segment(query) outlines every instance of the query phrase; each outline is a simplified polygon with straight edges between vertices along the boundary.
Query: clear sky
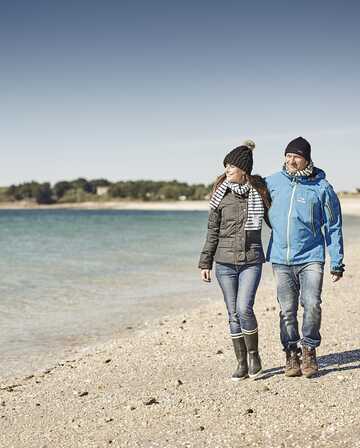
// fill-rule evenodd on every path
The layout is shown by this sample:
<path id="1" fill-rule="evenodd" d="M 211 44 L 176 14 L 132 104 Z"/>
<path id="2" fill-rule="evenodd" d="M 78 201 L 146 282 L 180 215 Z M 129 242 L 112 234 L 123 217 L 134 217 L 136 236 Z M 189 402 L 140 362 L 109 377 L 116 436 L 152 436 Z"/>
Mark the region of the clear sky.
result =
<path id="1" fill-rule="evenodd" d="M 255 172 L 266 175 L 280 168 L 284 149 L 289 140 L 301 134 L 312 143 L 314 163 L 325 170 L 336 190 L 360 188 L 360 150 L 359 145 L 360 91 L 359 22 L 360 4 L 356 1 L 255 1 L 225 0 L 221 1 L 99 0 L 13 0 L 0 5 L 0 148 L 1 152 L 0 185 L 36 180 L 53 182 L 81 177 L 93 178 L 104 177 L 110 180 L 143 179 L 176 179 L 193 183 L 211 182 L 221 171 L 224 154 L 247 138 L 255 139 Z"/>

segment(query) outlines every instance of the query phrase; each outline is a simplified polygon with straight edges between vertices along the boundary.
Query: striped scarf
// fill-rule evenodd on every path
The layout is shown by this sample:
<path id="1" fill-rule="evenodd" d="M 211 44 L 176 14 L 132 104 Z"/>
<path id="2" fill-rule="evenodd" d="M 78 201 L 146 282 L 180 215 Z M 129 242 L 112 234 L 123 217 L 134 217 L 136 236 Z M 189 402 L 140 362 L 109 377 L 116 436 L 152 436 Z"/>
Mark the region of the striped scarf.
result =
<path id="1" fill-rule="evenodd" d="M 313 162 L 311 160 L 304 170 L 299 170 L 295 172 L 291 172 L 287 170 L 286 165 L 287 164 L 284 164 L 284 168 L 288 175 L 292 176 L 293 177 L 301 177 L 299 176 L 307 177 L 311 176 L 313 172 L 314 166 Z"/>
<path id="2" fill-rule="evenodd" d="M 262 220 L 264 216 L 264 208 L 262 198 L 260 194 L 249 184 L 242 185 L 230 182 L 225 180 L 216 190 L 212 196 L 210 202 L 210 208 L 215 209 L 218 207 L 226 192 L 228 188 L 233 192 L 238 194 L 244 197 L 248 194 L 247 200 L 248 204 L 248 213 L 247 220 L 245 224 L 245 230 L 261 230 L 262 224 Z"/>

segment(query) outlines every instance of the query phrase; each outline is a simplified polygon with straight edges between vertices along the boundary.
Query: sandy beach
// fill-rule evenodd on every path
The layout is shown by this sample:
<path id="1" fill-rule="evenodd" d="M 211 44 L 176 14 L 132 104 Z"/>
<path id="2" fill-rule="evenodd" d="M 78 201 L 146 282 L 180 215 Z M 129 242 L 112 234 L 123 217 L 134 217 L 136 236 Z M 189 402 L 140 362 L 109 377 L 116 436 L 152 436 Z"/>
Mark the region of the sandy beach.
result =
<path id="1" fill-rule="evenodd" d="M 233 383 L 229 378 L 236 365 L 228 333 L 225 309 L 219 290 L 218 300 L 199 306 L 194 296 L 194 308 L 128 328 L 108 342 L 77 353 L 29 376 L 0 382 L 0 446 L 17 448 L 74 447 L 267 447 L 289 448 L 294 447 L 360 447 L 360 309 L 358 301 L 360 260 L 358 254 L 360 247 L 352 245 L 346 252 L 347 271 L 344 279 L 334 285 L 326 275 L 323 297 L 322 345 L 318 351 L 321 368 L 319 375 L 312 379 L 283 377 L 284 356 L 279 343 L 278 314 L 272 278 L 261 283 L 257 298 L 256 309 L 260 329 L 261 351 L 265 372 L 260 379 Z M 204 286 L 204 295 L 213 296 L 218 287 L 215 282 Z"/>
<path id="2" fill-rule="evenodd" d="M 206 211 L 209 207 L 207 201 L 178 201 L 168 202 L 164 201 L 154 202 L 132 201 L 92 202 L 72 203 L 48 205 L 37 205 L 33 203 L 20 201 L 16 202 L 0 203 L 0 209 L 83 209 L 96 210 L 100 209 L 121 210 L 147 210 L 192 211 Z M 341 197 L 340 199 L 343 213 L 349 215 L 360 216 L 360 197 L 354 196 L 356 197 Z"/>

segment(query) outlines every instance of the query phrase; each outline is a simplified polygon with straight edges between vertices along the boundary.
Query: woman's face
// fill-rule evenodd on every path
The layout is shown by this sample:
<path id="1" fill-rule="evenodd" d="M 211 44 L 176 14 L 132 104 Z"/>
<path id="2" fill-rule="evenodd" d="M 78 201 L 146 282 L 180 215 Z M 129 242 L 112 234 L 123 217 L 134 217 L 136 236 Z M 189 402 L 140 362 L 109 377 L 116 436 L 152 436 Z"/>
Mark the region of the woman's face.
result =
<path id="1" fill-rule="evenodd" d="M 227 164 L 225 168 L 226 179 L 230 182 L 242 184 L 245 184 L 247 180 L 246 174 L 244 171 L 237 167 L 233 165 L 229 164 Z"/>

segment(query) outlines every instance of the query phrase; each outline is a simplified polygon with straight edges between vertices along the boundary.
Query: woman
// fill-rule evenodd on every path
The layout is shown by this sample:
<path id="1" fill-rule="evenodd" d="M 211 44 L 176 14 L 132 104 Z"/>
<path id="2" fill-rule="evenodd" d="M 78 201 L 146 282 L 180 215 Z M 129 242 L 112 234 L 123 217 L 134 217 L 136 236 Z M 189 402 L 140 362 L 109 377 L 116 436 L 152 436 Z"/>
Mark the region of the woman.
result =
<path id="1" fill-rule="evenodd" d="M 208 221 L 208 230 L 205 244 L 200 256 L 199 266 L 203 282 L 211 282 L 212 261 L 216 261 L 216 276 L 223 293 L 229 317 L 230 332 L 238 365 L 232 376 L 232 380 L 237 381 L 250 377 L 255 378 L 262 372 L 261 361 L 258 351 L 258 329 L 256 317 L 253 309 L 256 292 L 260 281 L 262 270 L 262 265 L 265 261 L 261 238 L 261 230 L 263 217 L 267 220 L 267 211 L 270 206 L 270 201 L 264 179 L 259 176 L 252 176 L 254 142 L 250 140 L 227 154 L 224 160 L 225 173 L 216 180 L 210 203 L 210 211 Z"/>

